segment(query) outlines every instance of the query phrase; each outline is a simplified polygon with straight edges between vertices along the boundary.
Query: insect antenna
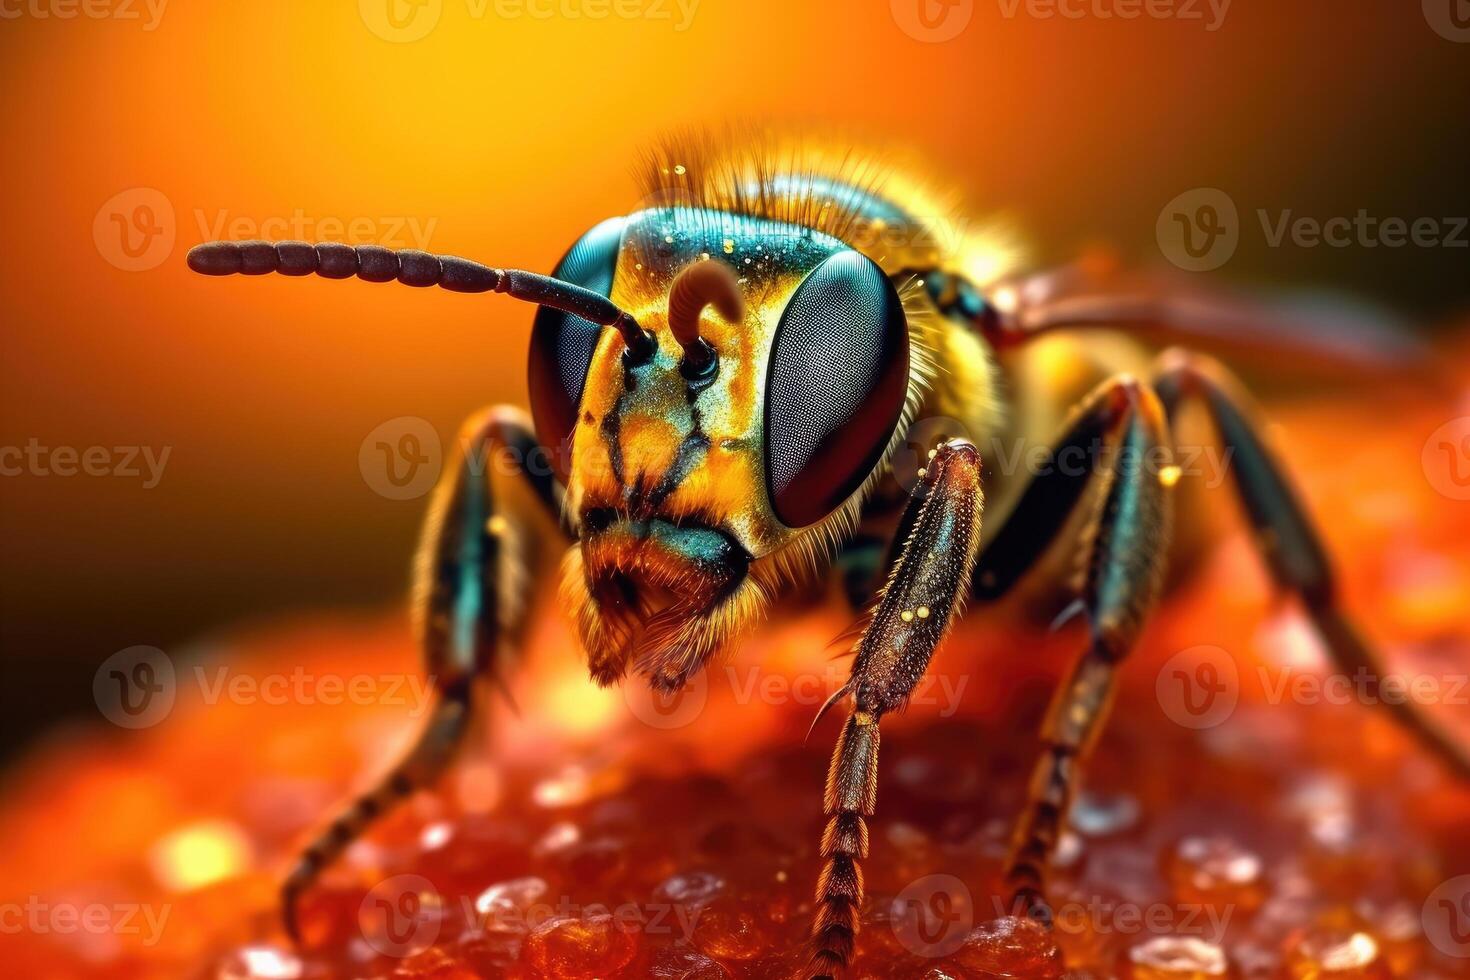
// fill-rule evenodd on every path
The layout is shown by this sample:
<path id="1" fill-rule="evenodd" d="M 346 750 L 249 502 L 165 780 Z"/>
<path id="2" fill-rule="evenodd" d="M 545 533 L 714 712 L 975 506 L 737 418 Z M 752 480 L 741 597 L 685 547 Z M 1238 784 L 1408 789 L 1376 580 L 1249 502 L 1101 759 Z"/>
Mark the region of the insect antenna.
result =
<path id="1" fill-rule="evenodd" d="M 668 321 L 671 332 L 685 352 L 681 368 L 686 377 L 703 376 L 713 368 L 716 357 L 715 349 L 699 334 L 699 319 L 704 307 L 712 305 L 723 318 L 732 323 L 738 323 L 744 316 L 744 302 L 734 271 L 722 262 L 710 260 L 698 262 L 684 269 L 675 279 L 670 289 L 668 305 Z"/>
<path id="2" fill-rule="evenodd" d="M 617 329 L 624 339 L 633 360 L 647 359 L 656 349 L 656 339 L 629 314 L 602 295 L 572 283 L 523 270 L 494 268 L 456 256 L 442 256 L 411 249 L 396 250 L 374 245 L 352 246 L 342 243 L 271 242 L 257 241 L 234 242 L 218 241 L 197 245 L 187 254 L 187 265 L 195 272 L 210 276 L 279 274 L 291 276 L 317 275 L 329 279 L 357 278 L 371 282 L 397 281 L 413 287 L 439 286 L 450 291 L 469 293 L 502 292 L 516 299 L 558 309 L 600 325 Z"/>

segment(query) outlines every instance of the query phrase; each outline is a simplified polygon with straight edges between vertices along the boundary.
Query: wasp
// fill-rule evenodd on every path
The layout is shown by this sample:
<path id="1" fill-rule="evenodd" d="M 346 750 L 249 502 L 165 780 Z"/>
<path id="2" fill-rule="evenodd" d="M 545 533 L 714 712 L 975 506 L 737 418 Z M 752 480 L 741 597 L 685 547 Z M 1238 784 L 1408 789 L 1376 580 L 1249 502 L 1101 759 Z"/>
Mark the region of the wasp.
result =
<path id="1" fill-rule="evenodd" d="M 528 362 L 530 412 L 499 406 L 472 416 L 431 502 L 415 567 L 414 617 L 437 704 L 417 743 L 372 792 L 357 800 L 307 849 L 282 888 L 286 930 L 297 939 L 296 903 L 322 870 L 383 811 L 440 773 L 486 698 L 483 683 L 507 660 L 537 581 L 554 572 L 534 528 L 554 525 L 567 540 L 559 581 L 596 683 L 608 686 L 634 673 L 660 692 L 675 692 L 809 582 L 838 577 L 855 603 L 851 676 L 821 710 L 848 705 L 827 776 L 809 962 L 812 977 L 838 976 L 853 957 L 864 890 L 861 870 L 877 800 L 880 722 L 909 698 L 966 600 L 976 615 L 1035 572 L 1086 622 L 1085 639 L 1044 720 L 1030 792 L 1016 822 L 1006 873 L 1016 909 L 1047 923 L 1046 872 L 1087 757 L 1105 720 L 1118 671 L 1137 641 L 1164 582 L 1180 467 L 1171 461 L 1171 424 L 1191 402 L 1206 411 L 1262 558 L 1277 587 L 1297 596 L 1341 672 L 1379 678 L 1383 664 L 1341 608 L 1323 543 L 1264 435 L 1245 389 L 1217 360 L 1189 349 L 1274 331 L 1240 304 L 1106 285 L 1086 264 L 1031 272 L 997 233 L 948 227 L 917 181 L 850 157 L 721 148 L 697 141 L 665 146 L 650 157 L 644 205 L 596 224 L 573 244 L 549 276 L 418 251 L 329 243 L 210 242 L 190 250 L 188 266 L 205 275 L 280 273 L 503 294 L 536 305 Z M 1090 464 L 1022 472 L 986 464 L 977 446 L 1012 436 L 1083 456 Z M 1461 773 L 1470 775 L 1470 754 L 1408 701 L 1392 700 L 1401 722 Z M 1105 340 L 1119 335 L 1176 342 L 1157 358 Z M 907 480 L 896 463 L 906 453 L 918 460 Z"/>

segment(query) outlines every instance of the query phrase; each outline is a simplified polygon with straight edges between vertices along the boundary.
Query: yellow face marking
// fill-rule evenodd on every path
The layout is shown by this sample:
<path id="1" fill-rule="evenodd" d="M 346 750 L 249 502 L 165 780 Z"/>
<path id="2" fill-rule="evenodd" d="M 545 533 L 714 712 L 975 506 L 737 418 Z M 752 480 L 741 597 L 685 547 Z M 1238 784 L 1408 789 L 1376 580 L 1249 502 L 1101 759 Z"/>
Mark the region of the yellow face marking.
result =
<path id="1" fill-rule="evenodd" d="M 797 534 L 775 518 L 765 487 L 764 432 L 765 382 L 772 343 L 785 306 L 812 266 L 841 245 L 798 235 L 762 233 L 762 227 L 737 225 L 712 239 L 719 252 L 699 245 L 709 233 L 697 221 L 734 221 L 729 216 L 697 219 L 643 211 L 630 218 L 610 297 L 656 336 L 659 347 L 651 363 L 629 371 L 622 360 L 623 341 L 611 330 L 602 338 L 588 374 L 573 444 L 568 502 L 576 516 L 591 508 L 636 509 L 642 498 L 669 476 L 667 492 L 647 505 L 659 516 L 713 525 L 729 531 L 754 558 L 775 551 Z M 735 269 L 747 304 L 743 322 L 729 323 L 708 307 L 700 317 L 700 335 L 717 351 L 717 374 L 705 387 L 691 387 L 678 371 L 683 351 L 668 328 L 667 305 L 672 280 L 689 265 L 701 261 L 725 261 Z"/>

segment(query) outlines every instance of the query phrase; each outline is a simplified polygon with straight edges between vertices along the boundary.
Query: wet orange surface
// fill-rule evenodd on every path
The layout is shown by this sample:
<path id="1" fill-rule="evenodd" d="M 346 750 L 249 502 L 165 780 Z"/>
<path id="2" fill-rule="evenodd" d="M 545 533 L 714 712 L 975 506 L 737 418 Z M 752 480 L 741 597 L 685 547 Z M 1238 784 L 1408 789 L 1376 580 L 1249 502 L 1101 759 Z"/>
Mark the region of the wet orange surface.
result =
<path id="1" fill-rule="evenodd" d="M 274 887 L 292 855 L 341 800 L 387 768 L 422 716 L 415 658 L 401 615 L 307 620 L 222 638 L 195 651 L 171 651 L 177 698 L 164 721 L 135 731 L 104 725 L 58 735 L 10 773 L 1 819 L 4 973 L 19 977 L 747 978 L 785 977 L 798 971 L 818 861 L 819 793 L 838 722 L 829 717 L 801 744 L 816 707 L 843 677 L 826 644 L 846 623 L 835 605 L 770 625 L 675 705 L 654 704 L 642 691 L 594 690 L 552 605 L 539 612 L 526 665 L 510 675 L 520 715 L 501 707 L 489 732 L 436 789 L 416 795 L 331 868 L 304 905 L 305 946 L 292 950 L 277 925 Z M 937 656 L 933 678 L 906 713 L 886 720 L 856 977 L 1386 978 L 1470 977 L 1470 876 L 1470 790 L 1403 736 L 1383 711 L 1328 683 L 1322 654 L 1293 604 L 1273 598 L 1243 536 L 1230 533 L 1188 583 L 1169 595 L 1123 675 L 1119 700 L 1063 842 L 1051 895 L 1059 919 L 1053 935 L 1006 915 L 998 871 L 1034 756 L 1037 719 L 1079 636 L 1020 627 L 1006 609 L 974 610 Z M 1418 695 L 1470 740 L 1469 503 L 1455 498 L 1455 471 L 1434 469 L 1433 433 L 1470 404 L 1398 398 L 1392 405 L 1342 402 L 1284 411 L 1278 439 L 1331 536 L 1349 606 L 1400 669 L 1432 680 Z"/>

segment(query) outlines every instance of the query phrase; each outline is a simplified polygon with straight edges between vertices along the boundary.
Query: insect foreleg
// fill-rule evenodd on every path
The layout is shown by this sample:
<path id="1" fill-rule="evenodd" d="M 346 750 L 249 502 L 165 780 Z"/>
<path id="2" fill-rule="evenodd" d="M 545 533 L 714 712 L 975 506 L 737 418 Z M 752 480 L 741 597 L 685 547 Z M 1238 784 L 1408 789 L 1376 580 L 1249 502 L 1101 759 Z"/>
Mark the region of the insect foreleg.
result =
<path id="1" fill-rule="evenodd" d="M 1231 459 L 1230 474 L 1251 525 L 1257 545 L 1276 585 L 1299 596 L 1339 671 L 1353 681 L 1356 674 L 1366 680 L 1365 701 L 1384 701 L 1403 725 L 1463 777 L 1470 777 L 1470 750 L 1418 709 L 1412 698 L 1382 697 L 1379 690 L 1385 667 L 1381 657 L 1367 645 L 1341 607 L 1332 568 L 1321 541 L 1300 500 L 1287 481 L 1282 468 L 1259 435 L 1260 426 L 1252 421 L 1255 412 L 1241 385 L 1221 365 L 1209 358 L 1173 349 L 1161 356 L 1156 387 L 1168 413 L 1172 418 L 1186 399 L 1195 398 L 1204 404 Z"/>
<path id="2" fill-rule="evenodd" d="M 526 602 L 527 565 L 536 549 L 531 529 L 546 524 L 523 512 L 537 506 L 556 521 L 560 509 L 559 490 L 521 412 L 498 407 L 475 415 L 461 429 L 459 457 L 440 479 L 427 516 L 416 561 L 413 599 L 416 633 L 437 698 L 421 734 L 402 760 L 370 791 L 351 804 L 303 854 L 282 887 L 284 925 L 293 940 L 299 940 L 297 901 L 325 868 L 382 813 L 437 776 L 454 755 L 483 696 L 474 680 L 499 670 L 502 641 L 517 632 Z M 502 486 L 516 478 L 526 487 Z"/>
<path id="3" fill-rule="evenodd" d="M 1053 700 L 1040 735 L 1043 746 L 1013 839 L 1006 873 L 1018 911 L 1047 922 L 1051 912 L 1044 898 L 1043 877 L 1077 783 L 1080 765 L 1098 736 L 1110 705 L 1117 665 L 1128 654 L 1157 595 L 1162 564 L 1168 543 L 1171 508 L 1167 489 L 1154 465 L 1167 450 L 1167 428 L 1159 401 L 1148 387 L 1131 378 L 1118 377 L 1104 383 L 1083 402 L 1053 454 L 1059 460 L 1074 449 L 1091 457 L 1092 447 L 1109 447 L 1092 467 L 1054 465 L 1034 477 L 1011 515 L 976 563 L 977 594 L 996 595 L 1013 583 L 1042 555 L 1090 486 L 1096 490 L 1096 506 L 1083 539 L 1083 576 L 1078 600 L 1090 626 L 1090 641 Z"/>
<path id="4" fill-rule="evenodd" d="M 915 514 L 911 531 L 859 641 L 851 678 L 833 700 L 851 694 L 854 704 L 838 741 L 826 782 L 824 810 L 829 819 L 820 848 L 825 863 L 819 879 L 810 971 L 814 977 L 830 977 L 846 965 L 852 954 L 864 887 L 859 862 L 869 849 L 866 819 L 875 812 L 879 726 L 882 715 L 904 703 L 924 674 L 932 654 L 945 633 L 966 588 L 979 539 L 982 503 L 979 454 L 971 443 L 951 440 L 934 451 L 909 507 Z"/>

